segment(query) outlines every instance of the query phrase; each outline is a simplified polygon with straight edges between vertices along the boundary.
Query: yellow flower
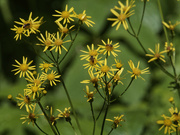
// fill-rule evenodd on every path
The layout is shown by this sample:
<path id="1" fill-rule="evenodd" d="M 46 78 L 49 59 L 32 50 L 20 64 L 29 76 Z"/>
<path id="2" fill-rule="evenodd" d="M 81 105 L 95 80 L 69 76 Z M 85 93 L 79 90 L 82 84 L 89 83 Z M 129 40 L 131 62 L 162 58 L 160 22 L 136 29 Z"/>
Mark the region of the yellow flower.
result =
<path id="1" fill-rule="evenodd" d="M 44 73 L 43 74 L 43 80 L 48 80 L 49 81 L 51 86 L 53 86 L 53 84 L 56 85 L 56 82 L 60 82 L 61 81 L 56 79 L 59 78 L 60 78 L 61 75 L 57 75 L 59 74 L 55 72 L 57 71 L 53 71 L 52 69 L 51 73 L 48 74 Z"/>
<path id="2" fill-rule="evenodd" d="M 13 99 L 13 96 L 11 95 L 9 95 L 7 96 L 8 100 L 9 100 Z"/>
<path id="3" fill-rule="evenodd" d="M 18 68 L 15 69 L 11 71 L 14 72 L 12 71 L 17 71 L 14 75 L 18 74 L 19 73 L 20 73 L 20 77 L 19 75 L 20 79 L 23 75 L 24 78 L 25 74 L 28 78 L 28 76 L 33 74 L 32 73 L 30 70 L 35 70 L 35 66 L 30 66 L 30 65 L 33 61 L 34 60 L 30 61 L 27 65 L 27 56 L 26 59 L 23 55 L 23 63 L 22 64 L 20 63 L 16 60 L 14 61 L 19 65 L 13 65 L 13 66 Z"/>
<path id="4" fill-rule="evenodd" d="M 174 120 L 177 124 L 180 119 L 180 111 L 179 113 L 177 107 L 174 109 L 172 106 L 169 110 L 169 113 L 170 111 L 172 118 L 173 116 L 173 122 Z"/>
<path id="5" fill-rule="evenodd" d="M 69 27 L 68 28 L 68 24 L 67 23 L 64 27 L 61 23 L 57 22 L 55 23 L 60 27 L 58 28 L 61 33 L 64 34 L 68 34 L 68 32 L 76 25 L 73 25 Z"/>
<path id="6" fill-rule="evenodd" d="M 86 87 L 86 91 L 84 90 L 86 94 L 85 97 L 89 98 L 87 100 L 87 102 L 93 102 L 93 98 L 94 98 L 95 91 L 93 91 L 89 92 L 89 88 L 87 84 Z"/>
<path id="7" fill-rule="evenodd" d="M 170 97 L 169 100 L 170 103 L 174 104 L 174 98 L 172 97 Z"/>
<path id="8" fill-rule="evenodd" d="M 100 67 L 99 71 L 94 74 L 100 74 L 100 77 L 102 77 L 106 75 L 107 75 L 108 78 L 110 78 L 110 74 L 112 76 L 114 75 L 109 71 L 118 71 L 118 69 L 114 69 L 109 67 L 108 65 L 107 67 L 107 59 L 105 59 L 104 64 L 104 65 Z"/>
<path id="9" fill-rule="evenodd" d="M 126 19 L 133 15 L 134 10 L 133 10 L 129 12 L 129 11 L 131 7 L 129 6 L 124 12 L 122 7 L 121 9 L 120 7 L 120 13 L 117 12 L 113 9 L 111 9 L 111 12 L 118 18 L 107 18 L 107 20 L 111 21 L 115 21 L 112 25 L 112 27 L 116 25 L 117 23 L 116 30 L 118 30 L 121 24 L 122 23 L 126 31 L 128 29 L 128 25 L 126 21 Z"/>
<path id="10" fill-rule="evenodd" d="M 145 0 L 140 0 L 143 1 L 147 1 Z M 147 0 L 148 2 L 150 1 L 148 0 Z"/>
<path id="11" fill-rule="evenodd" d="M 168 44 L 169 43 L 165 42 L 165 49 L 167 52 L 171 52 L 175 51 L 175 47 L 174 49 L 173 44 L 172 42 Z"/>
<path id="12" fill-rule="evenodd" d="M 113 51 L 120 52 L 122 51 L 115 49 L 118 48 L 120 46 L 119 43 L 114 44 L 113 46 L 112 41 L 113 40 L 110 41 L 108 37 L 107 42 L 106 44 L 102 39 L 102 43 L 105 45 L 98 45 L 102 50 L 99 51 L 99 52 L 104 54 L 105 55 L 107 53 L 109 57 L 111 52 L 114 57 L 119 56 Z"/>
<path id="13" fill-rule="evenodd" d="M 91 83 L 95 86 L 99 85 L 98 84 L 99 78 L 99 74 L 95 75 L 97 76 L 95 77 L 92 71 L 88 71 L 89 74 L 91 79 L 89 80 L 84 80 L 80 82 L 83 83 Z"/>
<path id="14" fill-rule="evenodd" d="M 38 76 L 40 75 L 38 73 L 36 77 L 33 75 L 28 76 L 28 78 L 25 78 L 28 82 L 29 83 L 28 86 L 35 85 L 41 85 L 43 83 L 42 80 L 42 76 Z"/>
<path id="15" fill-rule="evenodd" d="M 164 60 L 165 56 L 161 54 L 168 52 L 166 51 L 168 50 L 161 51 L 160 53 L 159 49 L 160 45 L 159 42 L 155 47 L 155 53 L 152 49 L 148 48 L 149 50 L 152 54 L 146 54 L 146 56 L 152 57 L 148 62 L 148 63 L 156 60 L 162 60 L 163 62 L 167 62 Z"/>
<path id="16" fill-rule="evenodd" d="M 125 68 L 121 68 L 114 76 L 113 78 L 114 82 L 119 83 L 121 83 L 122 85 L 124 84 L 120 81 L 124 78 L 120 77 L 120 76 L 122 73 L 124 69 Z"/>
<path id="17" fill-rule="evenodd" d="M 168 25 L 166 22 L 162 22 L 164 26 L 168 28 L 168 29 L 174 33 L 174 30 L 176 26 L 180 24 L 180 22 L 176 21 L 176 23 L 174 25 L 170 23 L 172 22 L 170 20 Z"/>
<path id="18" fill-rule="evenodd" d="M 173 122 L 173 117 L 171 117 L 165 116 L 163 113 L 162 118 L 163 116 L 164 120 L 159 120 L 158 119 L 157 124 L 164 124 L 159 128 L 159 132 L 163 127 L 165 127 L 164 134 L 166 134 L 168 132 L 169 135 L 171 134 L 169 133 L 173 132 L 170 130 L 172 130 L 176 131 L 175 127 L 177 127 L 177 125 L 173 124 L 172 120 Z"/>
<path id="19" fill-rule="evenodd" d="M 31 112 L 29 109 L 28 114 L 29 115 L 21 115 L 24 116 L 19 119 L 24 120 L 22 123 L 23 124 L 28 121 L 28 123 L 29 125 L 32 121 L 33 126 L 36 120 L 39 116 L 40 115 L 45 115 L 43 113 L 41 114 L 36 114 L 35 111 L 36 103 L 34 106 L 33 104 L 33 108 Z"/>
<path id="20" fill-rule="evenodd" d="M 136 0 L 131 0 L 129 5 L 129 0 L 126 0 L 126 5 L 122 4 L 121 0 L 120 2 L 119 0 L 118 3 L 120 6 L 120 7 L 115 6 L 115 9 L 121 10 L 121 8 L 122 8 L 124 12 L 128 9 L 129 10 L 133 7 L 135 7 L 135 5 L 133 5 L 135 1 Z"/>
<path id="21" fill-rule="evenodd" d="M 29 113 L 29 109 L 30 107 L 31 111 L 33 106 L 31 100 L 31 95 L 27 95 L 24 91 L 24 96 L 20 94 L 17 94 L 19 95 L 15 98 L 19 100 L 18 104 L 16 105 L 20 106 L 20 109 L 25 105 L 27 113 L 28 111 Z"/>
<path id="22" fill-rule="evenodd" d="M 123 65 L 124 64 L 120 63 L 122 62 L 117 59 L 114 59 L 116 64 L 112 64 L 115 65 L 117 69 L 121 69 Z"/>
<path id="23" fill-rule="evenodd" d="M 44 89 L 45 88 L 41 88 L 41 84 L 38 85 L 34 84 L 35 85 L 30 85 L 25 89 L 24 90 L 27 95 L 31 95 L 32 94 L 34 100 L 37 96 L 38 98 L 40 94 L 40 92 L 41 94 Z"/>
<path id="24" fill-rule="evenodd" d="M 50 71 L 52 66 L 53 68 L 53 63 L 47 63 L 43 61 L 44 62 L 40 64 L 39 68 L 42 68 L 40 69 L 45 71 L 45 73 L 47 73 L 49 69 Z"/>
<path id="25" fill-rule="evenodd" d="M 82 56 L 81 60 L 87 59 L 87 60 L 91 58 L 92 57 L 94 57 L 98 55 L 98 52 L 100 48 L 97 48 L 95 51 L 94 47 L 94 44 L 92 44 L 90 49 L 89 45 L 87 45 L 88 51 L 80 50 L 81 52 L 86 53 L 84 55 L 80 55 L 81 58 Z"/>
<path id="26" fill-rule="evenodd" d="M 14 22 L 20 25 L 22 25 L 22 26 L 26 31 L 24 32 L 27 32 L 27 36 L 28 36 L 32 33 L 37 34 L 35 33 L 40 31 L 38 30 L 40 25 L 42 24 L 42 21 L 43 17 L 41 17 L 39 21 L 35 21 L 40 17 L 36 17 L 35 19 L 32 19 L 32 13 L 31 11 L 28 19 L 29 20 L 25 20 L 21 18 L 20 17 L 21 22 L 17 22 L 17 21 Z"/>
<path id="27" fill-rule="evenodd" d="M 94 68 L 96 70 L 102 65 L 103 61 L 104 60 L 99 60 L 102 58 L 98 58 L 98 56 L 93 57 L 92 55 L 89 59 L 87 59 L 85 60 L 89 62 L 87 64 L 83 64 L 84 67 L 85 65 L 85 69 L 88 68 L 90 68 L 87 70 L 92 70 L 92 72 Z M 100 66 L 99 67 L 99 65 L 100 65 Z"/>
<path id="28" fill-rule="evenodd" d="M 64 112 L 60 111 L 62 110 L 57 109 L 57 111 L 61 112 L 60 113 L 59 112 L 58 117 L 64 117 L 67 122 L 70 122 L 71 121 L 70 114 L 70 106 L 69 108 L 65 108 Z"/>
<path id="29" fill-rule="evenodd" d="M 121 115 L 121 116 L 114 117 L 114 120 L 108 119 L 105 120 L 113 122 L 112 128 L 115 129 L 119 126 L 118 125 L 122 126 L 123 125 L 119 124 L 121 121 L 125 121 L 125 120 L 121 118 L 125 115 Z"/>
<path id="30" fill-rule="evenodd" d="M 19 38 L 21 41 L 22 35 L 23 33 L 26 37 L 27 35 L 26 36 L 25 31 L 23 27 L 24 26 L 19 27 L 18 28 L 15 24 L 13 29 L 12 27 L 11 30 L 16 32 L 16 36 L 15 34 L 14 39 L 16 39 L 16 42 Z"/>
<path id="31" fill-rule="evenodd" d="M 135 67 L 133 62 L 132 61 L 131 59 L 129 62 L 128 61 L 130 67 L 132 70 L 133 71 L 128 71 L 131 75 L 132 73 L 131 77 L 135 78 L 136 80 L 138 76 L 139 77 L 143 80 L 145 79 L 141 77 L 141 74 L 149 74 L 149 69 L 148 71 L 149 67 L 146 68 L 142 70 L 139 69 L 140 61 L 138 61 L 137 67 Z"/>
<path id="32" fill-rule="evenodd" d="M 68 12 L 68 5 L 66 5 L 65 10 L 61 12 L 57 10 L 54 11 L 56 12 L 60 15 L 52 15 L 56 17 L 61 17 L 54 22 L 59 22 L 63 20 L 64 20 L 63 23 L 64 25 L 67 21 L 67 23 L 70 23 L 70 21 L 74 21 L 75 20 L 71 18 L 74 17 L 74 16 L 75 15 L 70 13 L 73 12 L 74 8 L 72 6 L 69 10 Z"/>
<path id="33" fill-rule="evenodd" d="M 65 49 L 64 50 L 68 51 L 64 46 L 63 44 L 67 42 L 71 42 L 71 40 L 63 41 L 62 37 L 63 35 L 62 33 L 60 37 L 59 33 L 58 31 L 56 37 L 53 36 L 54 41 L 54 45 L 50 50 L 51 52 L 54 48 L 55 50 L 55 52 L 59 52 L 59 54 L 61 54 L 61 50 L 63 50 L 61 48 Z"/>
<path id="34" fill-rule="evenodd" d="M 85 12 L 87 11 L 85 10 L 84 9 L 83 13 L 77 15 L 74 11 L 74 13 L 76 18 L 77 18 L 81 21 L 83 22 L 81 23 L 85 23 L 89 28 L 90 26 L 93 27 L 92 23 L 93 24 L 96 24 L 92 21 L 88 19 L 92 17 L 91 16 L 87 16 Z"/>
<path id="35" fill-rule="evenodd" d="M 45 33 L 46 38 L 44 38 L 44 36 L 42 34 L 40 34 L 41 35 L 41 38 L 37 37 L 38 40 L 41 42 L 43 42 L 41 44 L 37 43 L 36 45 L 41 45 L 41 46 L 45 46 L 45 48 L 44 49 L 43 52 L 45 52 L 49 47 L 53 46 L 52 35 L 46 31 Z M 42 38 L 42 39 L 41 39 Z"/>
<path id="36" fill-rule="evenodd" d="M 50 109 L 50 118 L 49 116 L 51 124 L 54 125 L 56 124 L 56 120 L 60 118 L 59 117 L 55 117 L 52 113 L 52 106 Z"/>

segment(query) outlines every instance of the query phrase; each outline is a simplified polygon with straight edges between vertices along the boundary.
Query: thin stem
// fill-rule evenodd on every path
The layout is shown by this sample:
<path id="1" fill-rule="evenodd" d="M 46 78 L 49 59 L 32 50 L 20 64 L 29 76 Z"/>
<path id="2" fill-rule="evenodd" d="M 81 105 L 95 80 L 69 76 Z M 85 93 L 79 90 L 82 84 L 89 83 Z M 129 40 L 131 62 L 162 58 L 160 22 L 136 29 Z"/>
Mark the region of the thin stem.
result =
<path id="1" fill-rule="evenodd" d="M 46 119 L 48 122 L 54 134 L 57 135 L 57 134 L 50 121 L 49 118 L 46 113 L 39 100 L 38 102 L 37 102 L 43 113 L 46 118 Z"/>
<path id="2" fill-rule="evenodd" d="M 58 135 L 60 135 L 60 133 L 55 123 L 54 126 L 56 130 L 58 133 Z"/>
<path id="3" fill-rule="evenodd" d="M 93 120 L 94 124 L 93 129 L 93 135 L 95 134 L 95 132 L 96 120 L 94 114 L 94 112 L 92 102 L 90 102 L 91 109 Z"/>
<path id="4" fill-rule="evenodd" d="M 174 76 L 177 77 L 176 71 L 173 60 L 172 61 L 172 56 L 169 56 L 172 67 L 173 68 Z"/>
<path id="5" fill-rule="evenodd" d="M 70 120 L 69 122 L 71 126 L 74 131 L 75 135 L 77 135 L 77 134 L 74 127 L 71 122 Z"/>
<path id="6" fill-rule="evenodd" d="M 109 135 L 112 133 L 113 129 L 113 127 L 108 134 Z"/>
<path id="7" fill-rule="evenodd" d="M 144 16 L 146 6 L 146 2 L 148 1 L 144 0 L 143 12 L 142 15 L 140 25 L 137 33 L 137 37 L 139 34 L 141 29 Z"/>
<path id="8" fill-rule="evenodd" d="M 159 10 L 162 22 L 164 22 L 164 19 L 161 6 L 160 0 L 157 0 Z M 163 26 L 163 27 L 166 39 L 169 44 L 169 41 L 167 31 L 164 25 Z"/>
<path id="9" fill-rule="evenodd" d="M 104 108 L 105 104 L 105 99 L 102 107 L 96 119 L 96 122 L 98 120 Z"/>
<path id="10" fill-rule="evenodd" d="M 81 134 L 81 128 L 78 120 L 77 117 L 75 110 L 73 105 L 68 91 L 65 84 L 63 79 L 62 78 L 61 76 L 61 82 L 63 86 L 67 97 L 70 105 L 73 113 L 78 127 Z M 59 74 L 61 74 L 59 66 L 57 68 Z"/>
<path id="11" fill-rule="evenodd" d="M 134 35 L 133 38 L 134 36 L 143 50 L 146 55 L 147 53 L 147 52 L 139 39 L 137 34 L 135 32 L 132 26 L 130 19 L 128 17 L 128 21 L 131 28 L 133 32 Z M 132 34 L 131 33 L 131 35 L 132 35 Z"/>
<path id="12" fill-rule="evenodd" d="M 65 58 L 69 52 L 78 34 L 81 26 L 82 24 L 82 22 L 80 20 L 78 28 L 74 37 L 71 41 L 71 42 L 70 46 L 68 50 L 61 60 L 62 61 L 59 61 L 58 65 L 59 63 L 60 65 Z"/>
<path id="13" fill-rule="evenodd" d="M 107 104 L 104 116 L 102 125 L 101 130 L 101 135 L 103 135 L 104 127 L 107 114 L 109 108 L 109 104 Z"/>
<path id="14" fill-rule="evenodd" d="M 35 120 L 34 122 L 35 124 L 40 131 L 46 135 L 49 135 L 41 129 L 36 122 Z"/>
<path id="15" fill-rule="evenodd" d="M 134 77 L 133 77 L 128 85 L 124 91 L 115 99 L 110 102 L 113 102 L 125 94 L 125 93 L 131 85 L 134 79 Z"/>
<path id="16" fill-rule="evenodd" d="M 99 87 L 95 87 L 101 97 L 105 100 L 105 99 L 100 92 L 98 88 Z"/>

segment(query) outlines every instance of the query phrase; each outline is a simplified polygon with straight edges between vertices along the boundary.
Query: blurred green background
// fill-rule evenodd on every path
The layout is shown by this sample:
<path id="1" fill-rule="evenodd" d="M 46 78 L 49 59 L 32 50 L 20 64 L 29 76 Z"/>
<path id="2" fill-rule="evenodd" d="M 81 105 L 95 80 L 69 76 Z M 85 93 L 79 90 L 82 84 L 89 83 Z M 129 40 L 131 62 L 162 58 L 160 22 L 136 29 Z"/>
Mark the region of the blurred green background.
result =
<path id="1" fill-rule="evenodd" d="M 81 49 L 86 49 L 86 45 L 96 44 L 102 44 L 101 41 L 102 38 L 105 42 L 109 37 L 114 43 L 119 42 L 121 51 L 117 58 L 121 60 L 125 67 L 124 74 L 129 70 L 128 62 L 131 58 L 136 65 L 139 60 L 141 61 L 140 70 L 150 66 L 151 75 L 143 75 L 146 81 L 139 79 L 135 80 L 124 96 L 112 105 L 109 110 L 107 118 L 112 120 L 114 116 L 124 114 L 125 122 L 120 123 L 124 126 L 118 128 L 112 132 L 112 135 L 156 135 L 163 134 L 163 130 L 160 132 L 158 131 L 159 125 L 155 124 L 157 120 L 161 119 L 161 114 L 169 115 L 168 108 L 171 106 L 167 99 L 174 95 L 177 105 L 179 101 L 176 91 L 171 91 L 167 88 L 171 79 L 163 73 L 152 64 L 148 64 L 144 54 L 142 50 L 135 39 L 128 34 L 121 25 L 119 30 L 115 32 L 115 27 L 111 27 L 112 23 L 107 21 L 107 17 L 114 17 L 110 11 L 110 9 L 119 4 L 117 0 L 34 0 L 0 0 L 0 28 L 0 92 L 0 135 L 41 135 L 40 131 L 35 127 L 26 123 L 22 125 L 22 121 L 20 120 L 21 114 L 26 114 L 25 109 L 20 110 L 16 105 L 16 104 L 7 100 L 7 95 L 11 94 L 15 97 L 19 92 L 22 93 L 23 89 L 26 88 L 26 81 L 23 79 L 13 75 L 11 71 L 13 69 L 12 64 L 15 64 L 14 58 L 21 62 L 22 60 L 22 56 L 27 56 L 29 61 L 33 59 L 36 64 L 42 62 L 35 54 L 32 48 L 23 41 L 15 41 L 13 38 L 15 33 L 9 29 L 13 28 L 14 22 L 12 21 L 19 21 L 19 17 L 24 19 L 28 19 L 29 14 L 32 10 L 32 18 L 44 16 L 45 23 L 39 28 L 43 34 L 47 30 L 52 33 L 57 31 L 57 25 L 53 22 L 57 19 L 51 15 L 55 14 L 55 10 L 63 11 L 67 3 L 69 7 L 73 7 L 77 13 L 81 13 L 85 8 L 87 15 L 92 16 L 92 20 L 97 24 L 88 29 L 84 24 L 69 55 L 61 67 L 63 72 L 62 76 L 65 80 L 66 85 L 69 91 L 75 108 L 79 118 L 83 133 L 87 135 L 91 134 L 93 125 L 90 108 L 89 104 L 84 97 L 85 93 L 84 94 L 85 85 L 79 82 L 88 78 L 88 74 L 82 65 L 87 62 L 83 61 L 80 61 Z M 155 44 L 160 43 L 162 50 L 165 40 L 156 0 L 150 0 L 147 4 L 142 29 L 140 35 L 140 39 L 145 47 L 154 49 Z M 59 113 L 54 109 L 64 110 L 65 107 L 70 107 L 62 86 L 60 83 L 55 87 L 53 87 L 43 99 L 43 106 L 53 106 L 55 116 Z M 180 3 L 175 0 L 161 0 L 165 22 L 171 20 L 174 24 L 176 20 L 180 21 Z M 131 18 L 132 23 L 137 32 L 142 12 L 143 4 L 140 0 L 136 0 L 135 14 Z M 177 73 L 180 73 L 180 27 L 178 26 L 175 31 L 176 35 L 174 42 L 176 45 L 176 65 Z M 59 120 L 57 125 L 63 135 L 74 135 L 73 131 L 68 123 L 63 120 Z M 115 91 L 114 96 L 115 97 L 121 93 L 131 80 L 129 73 L 122 82 L 125 84 L 122 86 L 118 86 Z M 47 123 L 42 116 L 38 122 L 40 127 L 50 134 L 52 133 Z M 96 115 L 103 102 L 96 93 L 94 102 L 93 102 Z M 111 128 L 111 122 L 106 122 L 104 134 L 107 134 Z M 100 134 L 102 115 L 100 119 L 97 123 L 96 134 Z M 172 73 L 172 68 L 167 61 L 166 68 Z M 34 44 L 38 41 L 34 38 L 30 38 L 29 41 Z M 72 122 L 77 129 L 77 127 L 74 119 L 72 115 Z M 125 0 L 121 1 L 125 3 Z"/>

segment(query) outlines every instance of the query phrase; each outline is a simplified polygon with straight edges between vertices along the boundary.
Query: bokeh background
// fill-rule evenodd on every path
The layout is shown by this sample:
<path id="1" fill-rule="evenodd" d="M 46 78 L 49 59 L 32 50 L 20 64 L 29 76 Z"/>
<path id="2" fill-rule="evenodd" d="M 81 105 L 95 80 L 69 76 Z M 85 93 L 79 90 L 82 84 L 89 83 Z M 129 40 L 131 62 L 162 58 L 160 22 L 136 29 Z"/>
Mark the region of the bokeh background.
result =
<path id="1" fill-rule="evenodd" d="M 131 58 L 136 65 L 138 61 L 141 61 L 140 68 L 143 69 L 149 66 L 151 73 L 150 75 L 143 75 L 146 81 L 139 79 L 135 80 L 124 96 L 112 105 L 109 110 L 107 118 L 111 119 L 115 116 L 123 114 L 125 115 L 125 122 L 120 123 L 124 126 L 118 128 L 112 132 L 112 135 L 156 135 L 163 134 L 163 131 L 158 131 L 159 125 L 155 124 L 157 120 L 161 119 L 161 114 L 169 115 L 168 108 L 172 107 L 168 100 L 173 95 L 177 104 L 180 101 L 176 91 L 171 91 L 171 89 L 167 88 L 172 80 L 152 64 L 148 64 L 145 55 L 135 39 L 128 34 L 122 27 L 117 31 L 111 25 L 112 23 L 107 21 L 107 17 L 113 17 L 112 13 L 109 10 L 119 3 L 117 0 L 0 0 L 0 85 L 0 135 L 39 135 L 41 134 L 35 126 L 29 125 L 26 123 L 22 125 L 22 121 L 20 119 L 21 115 L 26 113 L 25 109 L 20 110 L 15 103 L 7 100 L 7 95 L 12 94 L 15 98 L 18 93 L 22 93 L 23 89 L 26 88 L 26 81 L 23 79 L 13 75 L 11 71 L 13 69 L 12 64 L 15 64 L 15 59 L 22 62 L 22 56 L 28 57 L 28 60 L 34 60 L 34 64 L 38 66 L 38 62 L 42 62 L 35 54 L 32 48 L 23 41 L 16 41 L 12 38 L 16 35 L 10 28 L 13 28 L 14 22 L 12 21 L 19 21 L 19 17 L 27 20 L 31 11 L 33 13 L 32 18 L 44 16 L 45 23 L 39 28 L 43 34 L 47 30 L 52 33 L 57 31 L 57 25 L 53 22 L 57 19 L 51 15 L 55 14 L 55 10 L 63 11 L 67 3 L 69 7 L 73 7 L 77 13 L 81 13 L 85 8 L 87 15 L 92 16 L 92 20 L 96 23 L 94 27 L 88 28 L 84 24 L 76 40 L 74 45 L 65 61 L 61 67 L 63 72 L 62 77 L 64 78 L 75 108 L 79 118 L 82 130 L 86 135 L 91 134 L 93 125 L 89 103 L 87 103 L 84 94 L 85 85 L 79 83 L 81 81 L 88 78 L 87 69 L 86 71 L 82 65 L 86 62 L 80 60 L 79 56 L 83 53 L 80 52 L 81 49 L 87 50 L 86 45 L 96 44 L 102 44 L 101 39 L 106 41 L 109 37 L 114 43 L 119 42 L 120 44 L 121 53 L 119 53 L 117 58 L 121 60 L 124 65 L 124 75 L 129 69 L 128 62 Z M 145 49 L 150 48 L 154 49 L 155 44 L 160 43 L 162 50 L 165 40 L 163 29 L 156 0 L 150 0 L 147 4 L 145 16 L 140 34 L 140 39 L 145 47 Z M 44 106 L 53 106 L 55 116 L 59 113 L 55 110 L 58 109 L 62 110 L 66 107 L 70 107 L 62 86 L 60 83 L 55 87 L 51 88 L 48 92 L 47 96 L 42 99 Z M 165 21 L 180 21 L 180 3 L 175 0 L 161 0 L 164 17 Z M 136 31 L 139 25 L 142 12 L 143 4 L 140 0 L 136 0 L 135 14 L 131 18 L 132 24 Z M 178 73 L 180 73 L 180 27 L 178 26 L 175 31 L 176 35 L 174 42 L 176 46 L 176 68 Z M 68 123 L 63 120 L 59 120 L 57 125 L 63 135 L 74 135 L 73 131 Z M 114 94 L 114 98 L 124 90 L 131 78 L 129 74 L 121 81 L 125 84 L 122 86 L 118 86 Z M 94 103 L 94 107 L 96 115 L 103 102 L 96 93 Z M 38 122 L 40 127 L 41 127 L 51 135 L 51 131 L 43 117 L 41 117 Z M 111 128 L 111 122 L 106 122 L 104 134 L 107 134 Z M 97 124 L 96 134 L 100 134 L 101 124 L 102 116 Z M 37 41 L 35 36 L 28 39 L 34 45 Z M 167 60 L 166 68 L 172 72 L 172 69 Z M 75 121 L 72 115 L 72 122 L 77 129 Z M 125 3 L 125 0 L 121 1 Z"/>

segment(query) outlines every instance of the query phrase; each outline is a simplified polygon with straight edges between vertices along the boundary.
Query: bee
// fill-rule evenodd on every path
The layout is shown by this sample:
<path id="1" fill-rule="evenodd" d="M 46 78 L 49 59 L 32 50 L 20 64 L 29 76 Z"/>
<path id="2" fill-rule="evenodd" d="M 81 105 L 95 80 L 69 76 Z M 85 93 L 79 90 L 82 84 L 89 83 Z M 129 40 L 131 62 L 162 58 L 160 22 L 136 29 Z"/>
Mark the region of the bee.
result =
<path id="1" fill-rule="evenodd" d="M 94 63 L 94 59 L 96 59 L 92 56 L 91 55 L 89 60 L 93 63 Z"/>
<path id="2" fill-rule="evenodd" d="M 27 95 L 25 95 L 26 99 L 29 101 L 30 101 L 30 97 Z"/>
<path id="3" fill-rule="evenodd" d="M 28 24 L 24 24 L 23 27 L 24 28 L 26 29 L 29 28 L 30 24 L 31 23 L 26 23 Z"/>
<path id="4" fill-rule="evenodd" d="M 106 44 L 107 47 L 113 47 L 113 45 L 111 44 Z"/>

